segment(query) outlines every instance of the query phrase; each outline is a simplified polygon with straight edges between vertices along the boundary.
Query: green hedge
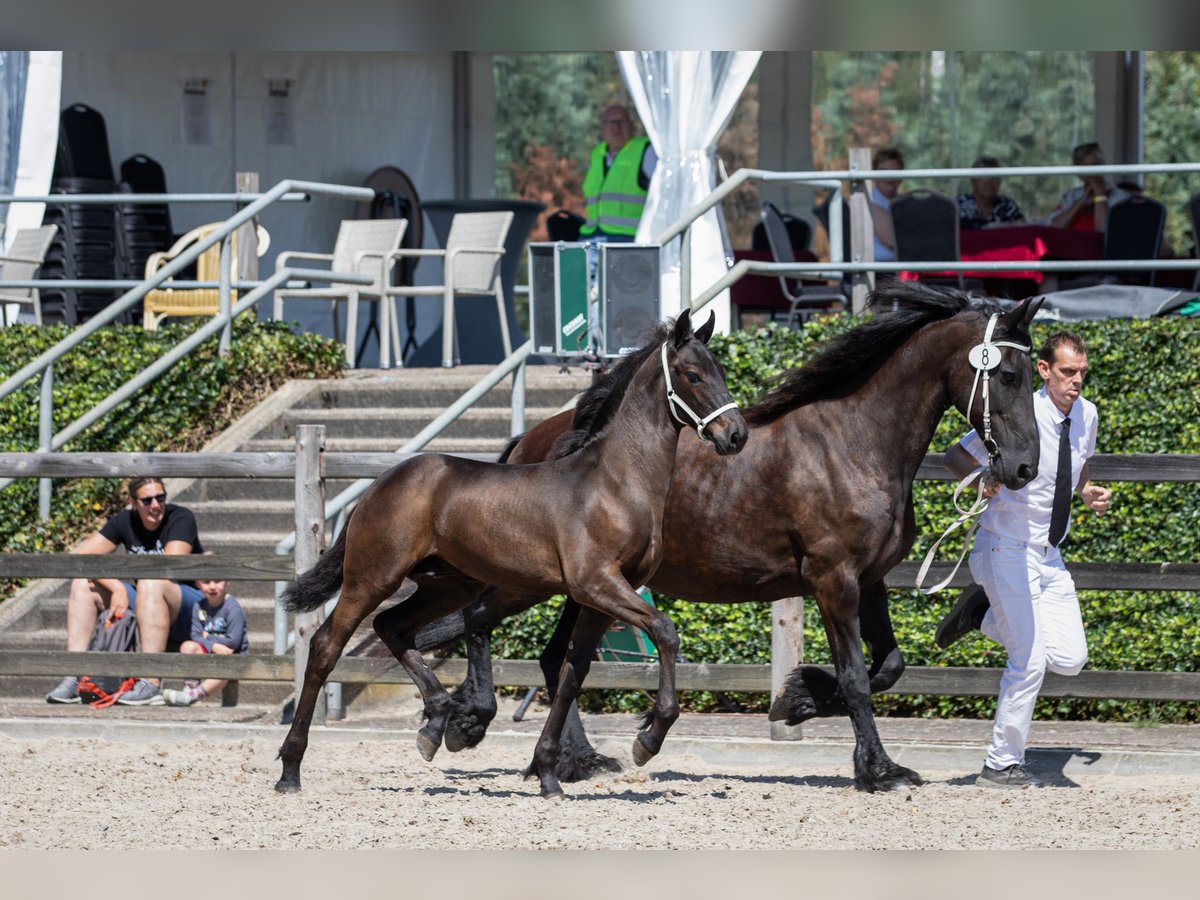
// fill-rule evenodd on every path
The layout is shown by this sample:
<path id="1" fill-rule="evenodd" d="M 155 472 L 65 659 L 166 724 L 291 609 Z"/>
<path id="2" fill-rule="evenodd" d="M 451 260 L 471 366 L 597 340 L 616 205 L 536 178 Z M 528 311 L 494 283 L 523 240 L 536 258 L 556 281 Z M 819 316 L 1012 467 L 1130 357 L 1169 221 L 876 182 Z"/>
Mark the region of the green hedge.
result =
<path id="1" fill-rule="evenodd" d="M 1089 348 L 1089 379 L 1084 391 L 1100 411 L 1099 453 L 1200 453 L 1200 322 L 1177 318 L 1069 323 Z M 1098 520 L 1076 502 L 1071 535 L 1063 550 L 1068 561 L 1200 562 L 1200 484 L 1113 484 L 1114 500 L 1110 514 Z M 1090 648 L 1090 668 L 1107 670 L 1200 671 L 1200 627 L 1195 593 L 1081 592 Z M 659 596 L 658 604 L 676 620 L 686 658 L 711 663 L 764 663 L 770 660 L 769 604 L 715 606 Z M 847 317 L 811 323 L 798 333 L 775 327 L 713 338 L 712 347 L 726 365 L 733 394 L 745 403 L 763 391 L 771 377 L 800 363 L 832 337 L 855 323 Z M 932 643 L 936 625 L 958 594 L 947 590 L 929 598 L 915 591 L 894 590 L 889 593 L 893 623 L 909 666 L 1004 666 L 1004 650 L 981 636 L 964 639 L 945 652 Z M 1195 704 L 1070 699 L 1038 701 L 1040 717 L 1189 722 L 1200 720 Z M 895 715 L 991 717 L 995 699 L 882 695 L 873 700 L 877 711 Z M 950 482 L 918 482 L 914 490 L 918 538 L 909 558 L 918 560 L 954 517 Z M 557 617 L 557 604 L 533 610 L 505 628 L 496 652 L 506 658 L 536 658 Z M 814 602 L 806 600 L 805 660 L 819 664 L 832 661 Z M 945 451 L 967 428 L 962 415 L 951 409 L 938 428 L 930 451 Z M 596 690 L 585 698 L 590 706 L 643 709 L 643 696 Z M 683 697 L 691 708 L 716 708 L 716 699 L 705 693 Z M 764 694 L 738 697 L 748 708 L 763 710 L 768 700 Z M 1037 324 L 1032 335 L 1036 346 L 1060 326 Z M 956 557 L 962 543 L 939 549 L 940 560 Z"/>
<path id="2" fill-rule="evenodd" d="M 336 377 L 341 367 L 341 347 L 325 338 L 309 334 L 295 335 L 285 324 L 244 319 L 235 326 L 231 350 L 225 358 L 218 357 L 215 337 L 161 377 L 156 383 L 62 449 L 69 451 L 121 452 L 186 451 L 198 449 L 288 379 Z M 100 329 L 55 365 L 53 391 L 56 432 L 152 363 L 203 323 L 198 320 L 167 325 L 151 333 L 138 326 L 116 325 Z M 124 503 L 118 479 L 75 479 L 55 482 L 50 521 L 37 520 L 37 480 L 24 479 L 0 492 L 0 548 L 7 552 L 48 552 L 66 549 L 97 526 Z M 0 451 L 23 452 L 37 450 L 39 377 L 0 401 Z M 68 326 L 17 326 L 0 329 L 0 381 L 9 377 L 70 333 Z M 4 583 L 4 596 L 11 593 L 16 583 Z"/>

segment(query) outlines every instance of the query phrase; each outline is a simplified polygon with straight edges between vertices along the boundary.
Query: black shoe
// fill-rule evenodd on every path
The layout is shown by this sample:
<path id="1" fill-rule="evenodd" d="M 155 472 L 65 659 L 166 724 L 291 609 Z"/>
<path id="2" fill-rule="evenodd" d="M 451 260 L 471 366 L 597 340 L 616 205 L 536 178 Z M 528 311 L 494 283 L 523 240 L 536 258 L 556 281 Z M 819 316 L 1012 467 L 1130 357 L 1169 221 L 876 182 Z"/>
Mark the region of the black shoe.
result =
<path id="1" fill-rule="evenodd" d="M 977 785 L 999 788 L 1041 787 L 1043 783 L 1034 776 L 1022 765 L 1014 764 L 999 770 L 991 768 L 985 764 L 976 779 Z"/>
<path id="2" fill-rule="evenodd" d="M 940 623 L 935 634 L 935 642 L 939 648 L 945 649 L 970 631 L 979 629 L 983 619 L 990 605 L 989 600 L 982 586 L 973 583 L 965 589 L 951 610 Z"/>

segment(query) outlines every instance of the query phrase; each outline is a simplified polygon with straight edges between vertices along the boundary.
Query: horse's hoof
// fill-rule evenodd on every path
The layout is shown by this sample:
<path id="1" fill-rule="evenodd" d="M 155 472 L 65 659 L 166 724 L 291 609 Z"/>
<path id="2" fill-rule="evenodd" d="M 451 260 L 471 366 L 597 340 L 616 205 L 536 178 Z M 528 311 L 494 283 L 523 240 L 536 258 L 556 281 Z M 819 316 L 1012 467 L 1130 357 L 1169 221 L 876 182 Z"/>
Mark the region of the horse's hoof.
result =
<path id="1" fill-rule="evenodd" d="M 440 746 L 423 733 L 419 732 L 416 741 L 418 751 L 425 761 L 430 762 L 433 760 Z"/>
<path id="2" fill-rule="evenodd" d="M 633 744 L 632 753 L 634 763 L 638 766 L 643 766 L 656 755 L 656 751 L 653 751 L 644 744 L 642 735 L 638 733 Z"/>
<path id="3" fill-rule="evenodd" d="M 283 793 L 299 793 L 301 789 L 299 782 L 289 781 L 281 778 L 275 785 L 276 792 Z"/>
<path id="4" fill-rule="evenodd" d="M 566 797 L 561 788 L 557 788 L 555 789 L 543 789 L 541 793 L 542 797 L 549 800 L 560 801 L 565 801 Z"/>

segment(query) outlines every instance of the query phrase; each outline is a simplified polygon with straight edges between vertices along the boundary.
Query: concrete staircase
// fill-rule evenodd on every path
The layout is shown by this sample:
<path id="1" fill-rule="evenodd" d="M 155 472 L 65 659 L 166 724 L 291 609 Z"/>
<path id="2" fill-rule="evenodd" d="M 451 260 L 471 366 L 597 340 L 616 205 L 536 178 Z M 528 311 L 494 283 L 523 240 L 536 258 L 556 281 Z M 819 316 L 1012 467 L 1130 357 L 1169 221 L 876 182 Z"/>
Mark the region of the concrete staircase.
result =
<path id="1" fill-rule="evenodd" d="M 297 424 L 325 424 L 327 451 L 395 451 L 484 376 L 488 367 L 462 367 L 455 369 L 356 370 L 337 380 L 290 382 L 204 448 L 209 452 L 293 450 Z M 204 546 L 216 553 L 271 554 L 279 541 L 293 530 L 293 481 L 265 479 L 171 479 L 166 486 L 172 500 L 194 510 Z M 65 640 L 67 581 L 39 581 L 0 607 L 0 650 L 62 650 Z M 508 441 L 510 426 L 511 379 L 503 381 L 426 448 L 431 451 L 499 453 Z M 530 366 L 526 378 L 526 428 L 553 414 L 590 384 L 590 375 L 576 368 L 564 373 L 556 366 Z M 273 582 L 233 582 L 229 589 L 241 601 L 249 619 L 251 652 L 273 652 L 274 586 Z M 0 713 L 29 706 L 29 713 L 53 710 L 42 697 L 55 684 L 55 678 L 0 676 Z M 292 694 L 289 687 L 281 684 L 244 682 L 240 685 L 239 716 L 278 708 Z M 326 497 L 332 497 L 351 484 L 350 480 L 326 482 Z"/>

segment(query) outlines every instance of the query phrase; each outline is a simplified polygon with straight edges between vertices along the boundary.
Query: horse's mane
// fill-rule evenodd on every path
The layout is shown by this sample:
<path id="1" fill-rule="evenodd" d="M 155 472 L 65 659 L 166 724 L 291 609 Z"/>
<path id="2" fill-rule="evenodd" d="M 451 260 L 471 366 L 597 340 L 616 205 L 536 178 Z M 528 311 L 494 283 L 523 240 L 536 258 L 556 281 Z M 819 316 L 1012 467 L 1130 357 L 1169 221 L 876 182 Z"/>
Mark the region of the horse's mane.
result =
<path id="1" fill-rule="evenodd" d="M 661 345 L 674 331 L 674 319 L 658 324 L 640 348 L 627 354 L 614 366 L 598 376 L 592 385 L 578 399 L 571 429 L 559 436 L 551 447 L 549 459 L 559 458 L 575 452 L 597 437 L 613 417 L 635 374 L 650 354 L 658 352 Z"/>
<path id="2" fill-rule="evenodd" d="M 883 313 L 832 340 L 827 348 L 802 366 L 780 375 L 769 393 L 743 413 L 751 426 L 764 425 L 803 405 L 824 399 L 832 399 L 852 395 L 915 332 L 930 323 L 949 318 L 967 309 L 994 311 L 992 306 L 959 290 L 898 281 L 894 281 L 872 292 L 867 304 Z"/>

